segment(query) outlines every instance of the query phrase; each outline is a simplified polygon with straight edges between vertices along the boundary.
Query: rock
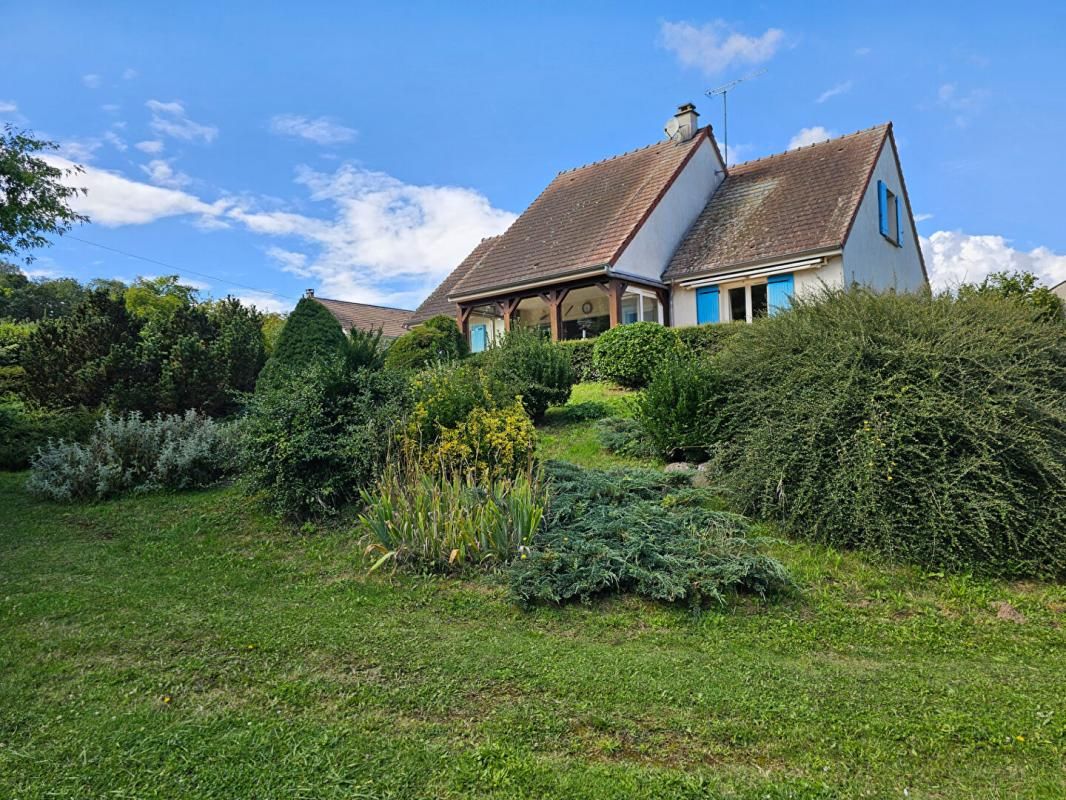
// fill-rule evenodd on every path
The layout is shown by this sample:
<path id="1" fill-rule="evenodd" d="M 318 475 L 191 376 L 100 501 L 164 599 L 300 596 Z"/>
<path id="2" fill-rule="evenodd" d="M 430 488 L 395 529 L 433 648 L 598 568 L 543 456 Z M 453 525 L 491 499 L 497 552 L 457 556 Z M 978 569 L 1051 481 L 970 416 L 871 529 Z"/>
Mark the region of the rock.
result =
<path id="1" fill-rule="evenodd" d="M 695 467 L 691 464 L 686 462 L 674 462 L 669 464 L 668 464 L 663 468 L 665 472 L 670 473 L 685 472 L 685 473 L 694 471 Z"/>
<path id="2" fill-rule="evenodd" d="M 711 468 L 711 462 L 707 461 L 699 464 L 696 468 L 700 472 L 708 472 Z"/>
<path id="3" fill-rule="evenodd" d="M 1024 615 L 1007 602 L 1000 601 L 994 604 L 997 610 L 996 618 L 1000 620 L 1009 621 L 1018 624 L 1024 624 L 1028 621 Z"/>

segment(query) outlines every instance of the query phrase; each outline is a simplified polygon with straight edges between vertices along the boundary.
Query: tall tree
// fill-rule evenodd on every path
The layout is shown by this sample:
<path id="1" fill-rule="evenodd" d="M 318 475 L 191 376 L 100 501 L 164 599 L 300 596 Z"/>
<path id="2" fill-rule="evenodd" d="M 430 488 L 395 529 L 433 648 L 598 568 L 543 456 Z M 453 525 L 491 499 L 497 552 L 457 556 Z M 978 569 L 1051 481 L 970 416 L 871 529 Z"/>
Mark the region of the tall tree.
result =
<path id="1" fill-rule="evenodd" d="M 336 318 L 320 303 L 313 299 L 305 297 L 301 299 L 287 319 L 279 335 L 276 347 L 259 377 L 259 386 L 276 386 L 285 381 L 288 376 L 312 364 L 345 357 L 348 350 L 348 340 Z"/>
<path id="2" fill-rule="evenodd" d="M 69 186 L 62 180 L 84 172 L 78 164 L 70 168 L 57 167 L 40 157 L 39 153 L 58 150 L 58 143 L 37 138 L 28 131 L 21 131 L 6 123 L 0 135 L 0 242 L 0 255 L 19 255 L 28 262 L 34 258 L 27 251 L 49 245 L 48 235 L 61 235 L 77 223 L 87 222 L 89 218 L 72 210 L 68 202 L 87 191 L 82 188 Z"/>

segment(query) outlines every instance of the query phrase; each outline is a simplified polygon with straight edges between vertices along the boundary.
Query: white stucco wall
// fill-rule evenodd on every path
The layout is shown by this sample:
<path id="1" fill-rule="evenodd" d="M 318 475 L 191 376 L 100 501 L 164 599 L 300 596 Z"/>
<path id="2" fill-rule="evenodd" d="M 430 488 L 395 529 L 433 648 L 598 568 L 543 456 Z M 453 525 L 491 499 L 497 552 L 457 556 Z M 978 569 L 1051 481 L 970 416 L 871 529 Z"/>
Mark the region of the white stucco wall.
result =
<path id="1" fill-rule="evenodd" d="M 879 291 L 894 289 L 898 291 L 918 291 L 927 284 L 921 268 L 919 244 L 911 213 L 904 200 L 901 172 L 890 141 L 886 141 L 878 160 L 844 248 L 844 277 L 848 284 L 857 283 Z M 902 203 L 903 247 L 896 246 L 879 233 L 878 180 L 883 181 Z"/>
<path id="2" fill-rule="evenodd" d="M 824 266 L 794 271 L 794 286 L 796 296 L 808 295 L 819 291 L 825 286 L 836 288 L 843 286 L 843 263 L 840 256 L 831 256 Z M 697 324 L 696 303 L 696 290 L 674 285 L 671 295 L 671 327 L 680 327 Z M 766 282 L 766 276 L 733 280 L 719 284 L 719 317 L 722 322 L 728 320 L 728 290 L 733 287 Z"/>
<path id="3" fill-rule="evenodd" d="M 659 280 L 685 234 L 702 211 L 723 178 L 721 164 L 709 139 L 705 138 L 666 193 L 613 266 L 613 271 Z"/>

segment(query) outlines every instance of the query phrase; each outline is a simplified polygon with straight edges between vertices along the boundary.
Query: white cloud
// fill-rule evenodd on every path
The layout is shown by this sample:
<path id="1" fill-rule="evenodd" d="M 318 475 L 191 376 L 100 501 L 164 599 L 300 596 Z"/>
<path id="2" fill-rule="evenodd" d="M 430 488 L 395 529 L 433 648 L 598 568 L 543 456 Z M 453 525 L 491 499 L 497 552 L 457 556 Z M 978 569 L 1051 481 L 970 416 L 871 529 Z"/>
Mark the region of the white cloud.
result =
<path id="1" fill-rule="evenodd" d="M 683 66 L 697 68 L 709 76 L 719 73 L 734 63 L 753 65 L 767 61 L 773 56 L 783 41 L 784 33 L 780 29 L 770 28 L 759 36 L 749 36 L 733 31 L 724 20 L 716 20 L 699 27 L 686 22 L 661 22 L 659 42 L 666 49 L 674 53 Z"/>
<path id="2" fill-rule="evenodd" d="M 6 101 L 0 100 L 0 114 L 16 113 L 18 109 L 16 103 L 12 101 Z"/>
<path id="3" fill-rule="evenodd" d="M 836 133 L 822 126 L 815 126 L 802 129 L 790 139 L 786 150 L 791 150 L 824 141 L 836 137 Z"/>
<path id="4" fill-rule="evenodd" d="M 275 115 L 270 122 L 270 128 L 271 132 L 278 135 L 302 138 L 309 140 L 321 145 L 339 144 L 353 140 L 357 134 L 357 130 L 336 123 L 325 117 L 320 117 L 313 119 L 298 115 L 289 114 Z"/>
<path id="5" fill-rule="evenodd" d="M 86 188 L 88 193 L 70 201 L 76 211 L 89 215 L 92 222 L 110 227 L 134 224 L 143 224 L 167 217 L 190 215 L 213 217 L 222 214 L 229 205 L 229 201 L 221 200 L 211 204 L 185 192 L 130 180 L 120 174 L 86 166 L 85 172 L 67 177 L 69 185 Z M 69 159 L 47 154 L 44 159 L 58 168 L 69 169 L 74 165 Z"/>
<path id="6" fill-rule="evenodd" d="M 102 141 L 98 139 L 90 139 L 86 140 L 70 140 L 61 142 L 58 151 L 58 155 L 66 159 L 77 162 L 83 163 L 92 161 L 95 156 L 95 152 L 102 146 Z"/>
<path id="7" fill-rule="evenodd" d="M 86 74 L 82 76 L 82 82 L 87 88 L 96 89 L 100 87 L 101 83 L 101 77 L 97 74 Z"/>
<path id="8" fill-rule="evenodd" d="M 958 127 L 966 127 L 974 116 L 983 110 L 987 97 L 987 91 L 980 89 L 974 89 L 963 92 L 959 91 L 957 84 L 948 82 L 940 85 L 937 91 L 937 101 L 939 105 L 954 114 L 954 121 Z"/>
<path id="9" fill-rule="evenodd" d="M 930 213 L 919 213 L 914 215 L 914 222 L 917 224 L 934 218 L 934 214 Z"/>
<path id="10" fill-rule="evenodd" d="M 104 140 L 109 143 L 121 152 L 125 152 L 128 148 L 125 141 L 113 131 L 106 131 L 103 135 Z"/>
<path id="11" fill-rule="evenodd" d="M 154 99 L 147 102 L 146 106 L 152 113 L 151 128 L 158 134 L 189 141 L 199 140 L 209 144 L 218 134 L 217 127 L 196 122 L 188 118 L 183 105 L 179 101 L 163 102 Z"/>
<path id="12" fill-rule="evenodd" d="M 312 201 L 329 203 L 334 211 L 332 219 L 315 218 L 284 211 L 260 211 L 235 207 L 227 215 L 259 234 L 300 238 L 314 249 L 311 254 L 273 247 L 268 254 L 290 273 L 318 279 L 324 296 L 375 303 L 404 305 L 416 302 L 465 257 L 481 238 L 505 231 L 516 215 L 493 207 L 481 193 L 463 187 L 411 185 L 385 174 L 346 164 L 333 173 L 322 173 L 303 166 L 297 172 L 296 181 L 309 189 Z"/>
<path id="13" fill-rule="evenodd" d="M 164 148 L 164 143 L 160 140 L 147 140 L 136 143 L 135 147 L 145 153 L 154 155 L 160 153 Z"/>
<path id="14" fill-rule="evenodd" d="M 1052 286 L 1066 279 L 1066 255 L 1056 253 L 1045 247 L 1037 247 L 1027 252 L 1011 247 L 1008 239 L 997 235 L 971 235 L 958 231 L 938 231 L 920 240 L 933 289 L 951 289 L 962 283 L 978 282 L 992 272 L 1008 271 L 1023 271 L 1035 274 L 1047 285 Z"/>
<path id="15" fill-rule="evenodd" d="M 836 96 L 844 94 L 850 91 L 853 87 L 854 83 L 851 79 L 838 84 L 823 92 L 819 95 L 815 102 L 819 104 L 823 103 Z"/>
<path id="16" fill-rule="evenodd" d="M 292 301 L 286 300 L 273 295 L 260 292 L 254 292 L 249 291 L 234 295 L 246 306 L 253 306 L 262 312 L 267 313 L 286 313 L 291 310 L 294 305 Z"/>
<path id="17" fill-rule="evenodd" d="M 136 69 L 130 68 L 126 68 L 122 74 L 122 80 L 131 80 L 137 77 L 139 73 Z"/>
<path id="18" fill-rule="evenodd" d="M 184 173 L 174 170 L 168 161 L 160 159 L 151 160 L 147 165 L 141 165 L 141 170 L 147 175 L 152 183 L 170 188 L 181 188 L 191 183 L 191 178 Z"/>

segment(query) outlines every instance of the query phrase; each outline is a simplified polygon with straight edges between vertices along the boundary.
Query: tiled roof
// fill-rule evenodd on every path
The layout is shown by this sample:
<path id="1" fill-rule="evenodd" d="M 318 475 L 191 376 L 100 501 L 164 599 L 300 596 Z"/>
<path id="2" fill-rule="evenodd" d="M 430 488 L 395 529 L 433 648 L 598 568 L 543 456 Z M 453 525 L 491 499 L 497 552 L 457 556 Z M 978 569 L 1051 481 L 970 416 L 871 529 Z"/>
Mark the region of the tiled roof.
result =
<path id="1" fill-rule="evenodd" d="M 667 280 L 713 274 L 750 263 L 843 246 L 883 144 L 892 127 L 888 123 L 839 138 L 730 167 L 727 176 L 676 251 L 663 277 Z"/>
<path id="2" fill-rule="evenodd" d="M 561 278 L 573 273 L 610 264 L 615 259 L 688 159 L 709 135 L 709 128 L 704 128 L 686 142 L 664 141 L 605 160 L 560 173 L 498 240 L 483 257 L 458 279 L 448 294 L 455 297 L 553 278 Z"/>
<path id="3" fill-rule="evenodd" d="M 483 239 L 475 248 L 442 282 L 411 315 L 407 323 L 409 327 L 414 324 L 420 323 L 434 316 L 443 314 L 453 317 L 456 313 L 456 305 L 448 300 L 449 295 L 454 287 L 488 252 L 500 237 L 496 236 Z"/>
<path id="4" fill-rule="evenodd" d="M 346 332 L 353 328 L 364 330 L 382 329 L 382 335 L 387 338 L 396 338 L 406 333 L 405 324 L 413 312 L 409 310 L 316 297 L 314 299 L 325 307 L 338 321 Z"/>

